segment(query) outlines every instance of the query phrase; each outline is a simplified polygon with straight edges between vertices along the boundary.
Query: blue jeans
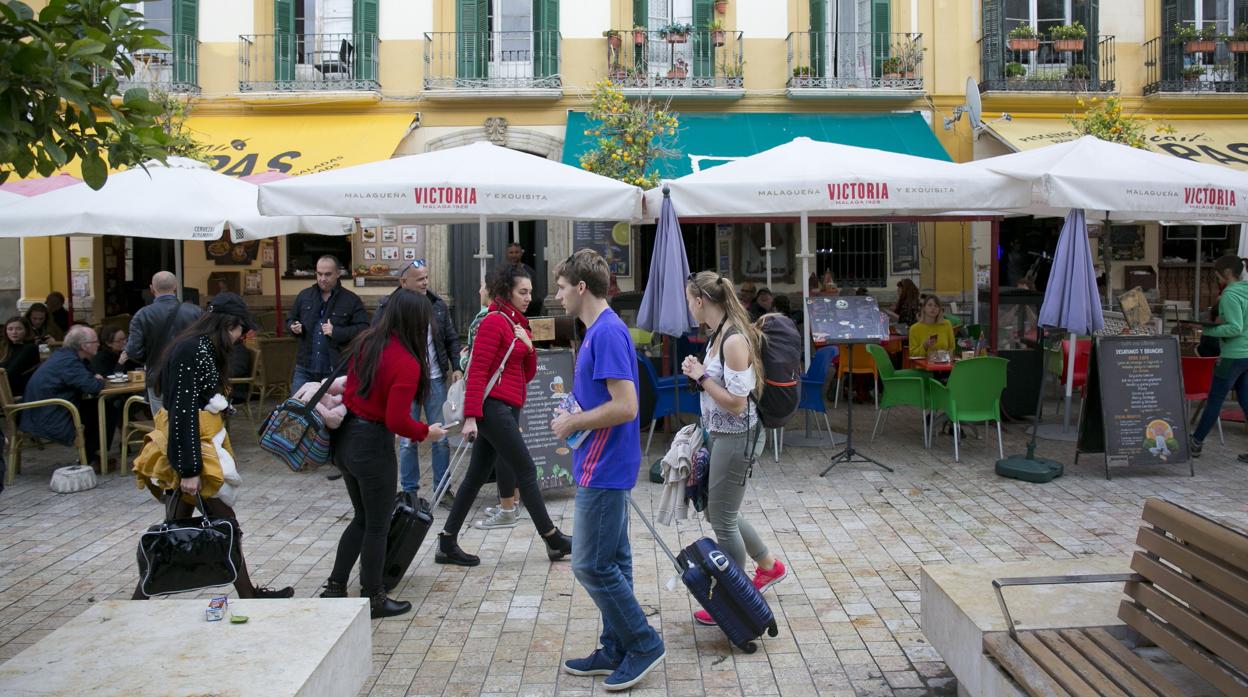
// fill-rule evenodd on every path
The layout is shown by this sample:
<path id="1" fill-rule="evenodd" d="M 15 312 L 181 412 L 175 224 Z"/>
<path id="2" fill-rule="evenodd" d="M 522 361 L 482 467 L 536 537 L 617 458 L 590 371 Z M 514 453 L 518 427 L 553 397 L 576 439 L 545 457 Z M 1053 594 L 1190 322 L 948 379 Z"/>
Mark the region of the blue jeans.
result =
<path id="1" fill-rule="evenodd" d="M 420 467 L 418 449 L 419 443 L 403 437 L 400 441 L 400 482 L 403 490 L 410 492 L 418 491 L 420 486 Z M 413 419 L 419 420 L 422 407 L 426 424 L 443 422 L 443 408 L 446 398 L 445 378 L 430 380 L 428 396 L 423 404 L 413 402 L 411 415 Z M 432 443 L 432 455 L 433 487 L 435 491 L 445 474 L 449 464 L 449 441 L 444 438 Z"/>
<path id="2" fill-rule="evenodd" d="M 578 488 L 575 495 L 574 540 L 572 552 L 572 569 L 576 578 L 591 596 L 603 617 L 603 629 L 600 640 L 604 654 L 612 661 L 620 661 L 627 653 L 648 654 L 661 648 L 664 642 L 649 624 L 633 592 L 632 557 L 628 534 L 629 490 L 593 488 Z"/>
<path id="3" fill-rule="evenodd" d="M 291 388 L 292 394 L 300 389 L 305 384 L 309 382 L 318 382 L 330 376 L 330 372 L 321 373 L 313 371 L 303 366 L 296 364 L 293 375 Z"/>
<path id="4" fill-rule="evenodd" d="M 1194 440 L 1202 442 L 1215 425 L 1220 415 L 1229 390 L 1234 388 L 1238 402 L 1246 415 L 1248 412 L 1248 359 L 1230 359 L 1220 358 L 1215 368 L 1214 375 L 1205 406 L 1193 435 Z"/>

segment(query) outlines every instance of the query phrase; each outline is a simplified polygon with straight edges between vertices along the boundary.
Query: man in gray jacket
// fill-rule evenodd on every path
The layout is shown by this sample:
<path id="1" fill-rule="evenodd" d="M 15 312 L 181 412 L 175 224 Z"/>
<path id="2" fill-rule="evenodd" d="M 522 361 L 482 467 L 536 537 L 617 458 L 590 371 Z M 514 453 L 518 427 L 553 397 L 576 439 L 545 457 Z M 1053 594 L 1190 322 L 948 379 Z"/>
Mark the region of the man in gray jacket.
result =
<path id="1" fill-rule="evenodd" d="M 179 281 L 172 272 L 160 271 L 153 276 L 150 288 L 153 298 L 152 303 L 138 311 L 131 321 L 125 352 L 129 359 L 144 364 L 147 369 L 155 369 L 165 348 L 172 339 L 196 321 L 204 313 L 197 305 L 181 302 L 177 296 Z M 162 404 L 159 395 L 149 388 L 146 394 L 153 413 L 160 410 Z"/>

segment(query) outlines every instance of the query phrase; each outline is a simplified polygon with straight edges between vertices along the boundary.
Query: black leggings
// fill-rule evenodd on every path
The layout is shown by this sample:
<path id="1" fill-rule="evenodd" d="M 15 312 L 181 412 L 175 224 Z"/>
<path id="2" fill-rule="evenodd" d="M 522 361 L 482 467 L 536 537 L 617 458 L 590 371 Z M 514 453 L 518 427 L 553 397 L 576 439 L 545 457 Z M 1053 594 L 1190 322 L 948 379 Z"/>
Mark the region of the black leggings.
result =
<path id="1" fill-rule="evenodd" d="M 333 434 L 333 458 L 343 475 L 343 480 L 354 509 L 354 517 L 342 534 L 329 580 L 346 585 L 356 560 L 360 560 L 360 581 L 363 596 L 369 597 L 383 591 L 382 571 L 385 560 L 387 536 L 394 508 L 398 475 L 393 436 L 383 424 L 365 420 L 349 413 L 343 423 Z"/>
<path id="2" fill-rule="evenodd" d="M 514 475 L 523 502 L 539 534 L 546 535 L 555 528 L 548 514 L 538 484 L 535 464 L 529 454 L 518 425 L 519 409 L 488 397 L 483 403 L 483 416 L 477 419 L 478 435 L 474 443 L 469 469 L 457 492 L 443 532 L 453 537 L 457 536 L 495 462 L 499 473 L 509 468 Z"/>

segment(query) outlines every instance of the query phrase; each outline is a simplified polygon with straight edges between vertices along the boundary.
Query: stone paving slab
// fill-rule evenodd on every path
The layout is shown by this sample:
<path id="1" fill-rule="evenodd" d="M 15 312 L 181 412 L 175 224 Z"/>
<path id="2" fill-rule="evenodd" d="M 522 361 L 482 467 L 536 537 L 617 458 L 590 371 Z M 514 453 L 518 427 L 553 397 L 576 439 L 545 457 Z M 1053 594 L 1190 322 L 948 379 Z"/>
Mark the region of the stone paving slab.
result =
<path id="1" fill-rule="evenodd" d="M 639 523 L 632 526 L 636 593 L 667 645 L 667 663 L 633 690 L 632 695 L 901 695 L 954 694 L 952 675 L 920 631 L 919 566 L 1129 555 L 1144 498 L 1160 495 L 1233 525 L 1248 528 L 1248 467 L 1235 462 L 1235 453 L 1248 450 L 1244 429 L 1227 423 L 1226 447 L 1210 440 L 1192 478 L 1178 466 L 1135 471 L 1119 470 L 1106 482 L 1099 459 L 1086 456 L 1073 468 L 1073 444 L 1041 441 L 1039 454 L 1067 463 L 1066 476 L 1041 486 L 999 478 L 992 471 L 997 452 L 992 439 L 964 441 L 962 463 L 954 463 L 950 438 L 937 436 L 931 450 L 924 450 L 916 416 L 895 414 L 876 442 L 869 443 L 871 406 L 856 407 L 855 446 L 897 470 L 891 474 L 869 465 L 838 466 L 825 478 L 818 477 L 829 452 L 790 447 L 776 464 L 768 456 L 755 469 L 742 512 L 790 569 L 790 578 L 768 592 L 782 632 L 750 656 L 734 650 L 719 630 L 693 624 L 694 603 L 682 590 L 668 591 L 669 562 Z M 562 675 L 558 663 L 592 650 L 599 629 L 596 610 L 565 562 L 551 564 L 526 517 L 515 529 L 484 532 L 467 527 L 461 545 L 484 558 L 476 569 L 437 566 L 423 550 L 396 595 L 416 606 L 407 616 L 372 622 L 373 668 L 361 695 L 605 695 L 600 680 Z M 69 450 L 51 447 L 29 453 L 14 486 L 0 494 L 0 661 L 8 659 L 101 600 L 128 598 L 136 581 L 136 537 L 164 511 L 129 478 L 108 474 L 94 491 L 58 496 L 46 488 L 53 468 L 69 461 Z M 317 474 L 296 475 L 260 452 L 244 418 L 238 419 L 232 433 L 244 482 L 238 513 L 252 577 L 264 585 L 295 585 L 298 597 L 314 597 L 326 577 L 351 507 L 341 484 Z M 670 546 L 711 534 L 709 525 L 691 520 L 661 531 Z M 555 522 L 573 536 L 571 491 L 547 498 Z M 634 493 L 642 509 L 654 513 L 661 489 L 643 479 Z M 1005 425 L 1006 454 L 1024 449 L 1023 424 Z M 845 406 L 831 412 L 833 428 L 844 433 Z M 477 504 L 490 505 L 494 492 L 488 485 Z M 655 457 L 664 444 L 656 435 Z"/>

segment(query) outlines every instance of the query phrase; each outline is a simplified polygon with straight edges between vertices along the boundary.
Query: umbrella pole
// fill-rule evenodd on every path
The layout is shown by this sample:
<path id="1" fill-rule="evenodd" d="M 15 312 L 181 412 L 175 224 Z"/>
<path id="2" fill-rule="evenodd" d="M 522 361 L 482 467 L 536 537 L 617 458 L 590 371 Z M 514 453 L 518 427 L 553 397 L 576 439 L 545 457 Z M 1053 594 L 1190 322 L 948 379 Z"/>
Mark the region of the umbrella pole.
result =
<path id="1" fill-rule="evenodd" d="M 811 330 L 808 306 L 810 295 L 808 278 L 810 273 L 809 264 L 810 255 L 809 246 L 809 224 L 808 213 L 802 212 L 800 216 L 801 255 L 802 263 L 802 279 L 801 279 L 803 298 L 802 306 L 803 310 L 804 338 L 804 365 L 807 370 L 811 364 Z"/>
<path id="2" fill-rule="evenodd" d="M 994 352 L 997 350 L 998 338 L 999 284 L 999 255 L 1000 219 L 995 219 L 991 224 L 990 257 L 990 286 L 989 309 L 989 349 Z"/>
<path id="3" fill-rule="evenodd" d="M 1065 390 L 1065 406 L 1062 431 L 1065 433 L 1069 431 L 1070 414 L 1073 386 L 1073 380 L 1075 364 L 1075 357 L 1077 354 L 1077 335 L 1072 331 L 1069 336 L 1068 345 L 1068 350 L 1066 359 L 1067 365 L 1067 370 Z"/>
<path id="4" fill-rule="evenodd" d="M 1113 307 L 1112 300 L 1112 286 L 1111 259 L 1109 251 L 1110 240 L 1109 235 L 1110 226 L 1109 212 L 1106 210 L 1106 216 L 1103 222 L 1102 229 L 1102 237 L 1104 241 L 1101 246 L 1106 278 L 1106 302 L 1104 308 L 1105 311 L 1112 311 Z"/>
<path id="5" fill-rule="evenodd" d="M 67 314 L 69 322 L 72 325 L 75 320 L 73 284 L 72 279 L 73 270 L 72 263 L 71 238 L 68 235 L 64 237 L 65 249 L 66 278 L 67 286 Z M 69 327 L 63 328 L 68 333 Z"/>
<path id="6" fill-rule="evenodd" d="M 282 305 L 281 284 L 280 257 L 280 236 L 273 238 L 275 295 L 275 310 L 276 318 L 275 322 L 276 336 L 281 337 L 284 335 L 284 323 L 282 319 L 282 315 L 283 309 Z"/>
<path id="7" fill-rule="evenodd" d="M 185 284 L 185 277 L 183 267 L 183 242 L 177 239 L 174 243 L 174 266 L 177 277 L 179 279 L 177 295 L 180 302 L 183 298 L 183 291 Z M 205 289 L 210 291 L 212 289 Z"/>
<path id="8" fill-rule="evenodd" d="M 772 284 L 772 252 L 773 248 L 771 222 L 765 223 L 765 244 L 764 248 L 766 269 L 765 270 L 767 288 L 771 290 Z"/>
<path id="9" fill-rule="evenodd" d="M 479 217 L 479 246 L 478 251 L 480 283 L 484 284 L 486 277 L 486 260 L 487 244 L 486 240 L 487 230 L 487 222 L 485 214 Z"/>
<path id="10" fill-rule="evenodd" d="M 1195 268 L 1195 287 L 1193 305 L 1193 317 L 1198 320 L 1200 316 L 1201 277 L 1202 243 L 1202 226 L 1196 225 L 1196 245 Z"/>

